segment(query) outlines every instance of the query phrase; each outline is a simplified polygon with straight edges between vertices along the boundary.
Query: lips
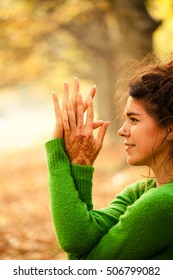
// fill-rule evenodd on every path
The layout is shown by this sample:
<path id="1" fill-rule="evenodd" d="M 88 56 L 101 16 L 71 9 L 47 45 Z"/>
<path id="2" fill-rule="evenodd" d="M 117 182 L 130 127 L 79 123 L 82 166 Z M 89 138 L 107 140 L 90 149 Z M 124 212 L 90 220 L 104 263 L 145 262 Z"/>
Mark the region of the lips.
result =
<path id="1" fill-rule="evenodd" d="M 126 151 L 136 146 L 135 144 L 125 143 L 123 144 L 127 147 L 125 149 Z"/>

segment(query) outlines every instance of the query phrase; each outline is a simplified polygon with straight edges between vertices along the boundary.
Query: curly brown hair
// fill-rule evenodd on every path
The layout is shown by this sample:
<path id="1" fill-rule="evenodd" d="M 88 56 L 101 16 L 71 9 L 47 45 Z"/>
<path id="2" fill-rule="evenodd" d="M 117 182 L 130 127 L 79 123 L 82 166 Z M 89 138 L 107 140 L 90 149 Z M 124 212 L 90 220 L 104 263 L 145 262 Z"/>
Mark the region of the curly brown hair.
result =
<path id="1" fill-rule="evenodd" d="M 173 60 L 168 63 L 164 63 L 150 64 L 139 69 L 134 76 L 130 79 L 129 84 L 129 95 L 138 101 L 142 102 L 146 111 L 150 116 L 154 118 L 158 125 L 163 128 L 167 128 L 168 125 L 173 124 Z"/>
<path id="2" fill-rule="evenodd" d="M 157 62 L 153 62 L 153 58 L 149 63 L 138 68 L 138 69 L 134 75 L 129 81 L 129 96 L 133 97 L 136 100 L 142 103 L 146 112 L 152 117 L 161 128 L 165 129 L 166 132 L 164 141 L 169 133 L 170 125 L 173 125 L 173 60 L 166 63 Z M 165 161 L 171 160 L 173 165 L 173 140 L 170 145 L 170 150 Z"/>

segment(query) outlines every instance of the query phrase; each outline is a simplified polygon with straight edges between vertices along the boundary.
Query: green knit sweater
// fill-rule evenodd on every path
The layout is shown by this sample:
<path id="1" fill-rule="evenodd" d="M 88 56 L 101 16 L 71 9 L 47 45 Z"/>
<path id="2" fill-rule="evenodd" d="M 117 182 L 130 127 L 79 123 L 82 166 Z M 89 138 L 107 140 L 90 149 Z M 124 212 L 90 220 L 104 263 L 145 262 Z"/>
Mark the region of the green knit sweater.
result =
<path id="1" fill-rule="evenodd" d="M 93 210 L 92 195 L 92 180 L 94 168 L 90 166 L 71 165 L 65 152 L 63 139 L 54 139 L 46 143 L 49 177 L 49 182 L 51 206 L 53 221 L 58 240 L 61 247 L 67 253 L 68 259 L 75 260 L 100 260 L 137 259 L 173 259 L 173 184 L 172 182 L 156 188 L 154 179 L 140 181 L 129 186 L 119 194 L 115 198 L 106 209 Z"/>

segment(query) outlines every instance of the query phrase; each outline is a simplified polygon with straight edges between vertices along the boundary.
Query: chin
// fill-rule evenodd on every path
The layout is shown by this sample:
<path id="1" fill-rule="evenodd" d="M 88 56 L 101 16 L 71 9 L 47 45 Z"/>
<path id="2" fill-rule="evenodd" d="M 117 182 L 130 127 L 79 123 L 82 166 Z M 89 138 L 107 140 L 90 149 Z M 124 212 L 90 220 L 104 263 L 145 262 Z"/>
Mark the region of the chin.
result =
<path id="1" fill-rule="evenodd" d="M 142 162 L 144 161 L 141 161 L 141 160 L 130 157 L 127 157 L 127 163 L 132 166 L 141 166 L 146 165 Z"/>

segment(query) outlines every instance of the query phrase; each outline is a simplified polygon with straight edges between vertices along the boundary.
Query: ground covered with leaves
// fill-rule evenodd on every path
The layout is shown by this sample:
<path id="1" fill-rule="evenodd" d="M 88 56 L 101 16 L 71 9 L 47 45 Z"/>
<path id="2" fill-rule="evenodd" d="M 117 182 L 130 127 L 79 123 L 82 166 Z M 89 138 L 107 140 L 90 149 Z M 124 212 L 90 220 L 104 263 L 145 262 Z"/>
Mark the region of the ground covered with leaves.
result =
<path id="1" fill-rule="evenodd" d="M 0 196 L 0 260 L 59 260 L 66 259 L 66 255 L 59 247 L 56 239 L 51 217 L 49 202 L 49 196 L 47 180 L 47 170 L 46 157 L 44 147 L 41 149 L 34 149 L 8 155 L 1 157 Z M 109 144 L 104 147 L 95 164 L 94 186 L 93 191 L 94 208 L 101 208 L 106 206 L 123 187 L 127 184 L 142 177 L 135 175 L 139 173 L 135 168 L 131 169 L 125 165 L 125 154 L 121 144 Z"/>

